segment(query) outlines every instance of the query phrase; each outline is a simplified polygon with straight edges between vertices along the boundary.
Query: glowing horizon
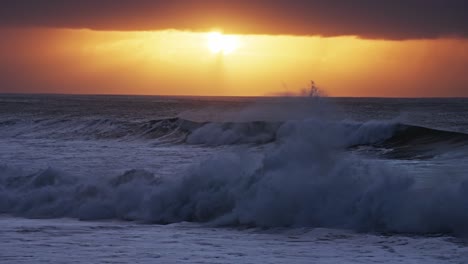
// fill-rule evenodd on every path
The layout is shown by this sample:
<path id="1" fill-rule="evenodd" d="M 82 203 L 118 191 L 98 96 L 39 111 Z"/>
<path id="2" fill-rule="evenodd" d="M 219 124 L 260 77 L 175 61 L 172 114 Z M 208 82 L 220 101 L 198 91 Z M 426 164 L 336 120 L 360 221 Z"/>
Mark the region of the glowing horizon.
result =
<path id="1" fill-rule="evenodd" d="M 307 86 L 310 80 L 314 80 L 331 96 L 410 97 L 425 97 L 468 96 L 466 68 L 468 60 L 468 41 L 461 39 L 416 40 L 398 41 L 361 39 L 353 36 L 336 37 L 265 35 L 223 35 L 220 31 L 198 32 L 172 30 L 123 32 L 64 29 L 3 29 L 5 40 L 0 46 L 0 73 L 1 80 L 0 92 L 21 92 L 96 94 L 115 94 L 249 96 L 266 96 L 298 93 Z"/>

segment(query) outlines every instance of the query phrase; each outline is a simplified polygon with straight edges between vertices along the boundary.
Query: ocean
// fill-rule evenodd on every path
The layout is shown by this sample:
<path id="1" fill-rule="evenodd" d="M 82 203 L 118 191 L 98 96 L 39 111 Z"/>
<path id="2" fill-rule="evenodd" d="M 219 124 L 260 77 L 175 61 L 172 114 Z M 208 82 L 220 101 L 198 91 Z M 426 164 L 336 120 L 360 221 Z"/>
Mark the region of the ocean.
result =
<path id="1" fill-rule="evenodd" d="M 468 99 L 329 98 L 311 97 L 189 97 L 74 95 L 0 95 L 0 263 L 468 263 Z"/>

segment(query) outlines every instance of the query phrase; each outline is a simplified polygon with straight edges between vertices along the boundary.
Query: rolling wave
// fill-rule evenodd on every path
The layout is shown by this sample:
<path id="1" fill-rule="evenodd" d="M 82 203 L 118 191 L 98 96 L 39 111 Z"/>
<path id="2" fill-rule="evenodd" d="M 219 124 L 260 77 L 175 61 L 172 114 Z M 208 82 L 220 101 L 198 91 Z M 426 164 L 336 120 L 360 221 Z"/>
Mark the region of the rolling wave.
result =
<path id="1" fill-rule="evenodd" d="M 168 118 L 168 119 L 136 121 L 126 121 L 106 119 L 93 119 L 89 120 L 71 119 L 50 119 L 28 120 L 11 119 L 0 122 L 0 135 L 4 138 L 31 138 L 97 140 L 101 139 L 116 140 L 157 140 L 161 142 L 177 143 L 200 144 L 211 146 L 242 144 L 262 144 L 281 141 L 282 136 L 281 131 L 294 128 L 295 124 L 308 122 L 313 124 L 316 120 L 273 122 L 263 121 L 241 122 L 197 122 L 179 118 Z M 405 159 L 429 158 L 441 153 L 468 146 L 468 134 L 440 130 L 398 123 L 391 121 L 371 121 L 363 123 L 342 121 L 340 122 L 330 122 L 326 125 L 333 128 L 333 133 L 340 134 L 338 145 L 344 148 L 354 148 L 358 146 L 370 146 L 386 150 L 382 156 Z"/>
<path id="2" fill-rule="evenodd" d="M 15 119 L 5 120 L 0 123 L 0 135 L 5 138 L 15 138 L 56 139 L 77 139 L 81 140 L 114 139 L 132 140 L 137 139 L 175 139 L 184 140 L 184 136 L 203 124 L 181 119 L 175 118 L 155 120 L 135 121 L 104 119 L 52 119 L 43 118 L 45 119 L 27 120 Z"/>
<path id="3" fill-rule="evenodd" d="M 373 145 L 376 147 L 384 148 L 389 150 L 383 156 L 390 158 L 407 159 L 423 159 L 432 158 L 438 155 L 449 152 L 459 150 L 464 150 L 468 145 L 468 134 L 456 132 L 439 130 L 416 126 L 399 124 L 391 138 Z"/>

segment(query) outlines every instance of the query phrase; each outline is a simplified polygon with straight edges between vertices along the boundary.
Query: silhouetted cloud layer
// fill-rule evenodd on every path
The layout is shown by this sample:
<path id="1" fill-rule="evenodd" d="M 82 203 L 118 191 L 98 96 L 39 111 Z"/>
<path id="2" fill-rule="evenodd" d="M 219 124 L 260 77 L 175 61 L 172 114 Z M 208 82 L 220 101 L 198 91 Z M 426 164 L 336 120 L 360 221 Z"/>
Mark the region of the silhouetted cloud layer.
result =
<path id="1" fill-rule="evenodd" d="M 434 38 L 449 36 L 468 37 L 468 32 L 468 0 L 341 0 L 247 0 L 230 1 L 210 0 L 199 1 L 189 0 L 78 0 L 74 1 L 60 0 L 2 0 L 0 10 L 0 25 L 4 27 L 48 27 L 87 28 L 105 30 L 150 30 L 173 29 L 202 31 L 215 27 L 223 28 L 226 32 L 256 34 L 324 35 L 322 36 L 355 35 L 366 38 L 403 39 Z"/>

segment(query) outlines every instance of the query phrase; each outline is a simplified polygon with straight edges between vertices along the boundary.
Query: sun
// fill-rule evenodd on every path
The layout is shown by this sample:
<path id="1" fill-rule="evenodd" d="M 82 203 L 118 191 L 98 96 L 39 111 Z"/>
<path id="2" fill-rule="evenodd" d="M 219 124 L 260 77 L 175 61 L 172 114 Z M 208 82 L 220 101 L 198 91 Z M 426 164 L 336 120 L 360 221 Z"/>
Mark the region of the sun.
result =
<path id="1" fill-rule="evenodd" d="M 212 53 L 217 54 L 221 53 L 222 54 L 229 54 L 235 51 L 239 46 L 239 41 L 238 37 L 231 35 L 225 35 L 219 32 L 212 32 L 207 34 L 207 41 L 208 47 Z"/>

